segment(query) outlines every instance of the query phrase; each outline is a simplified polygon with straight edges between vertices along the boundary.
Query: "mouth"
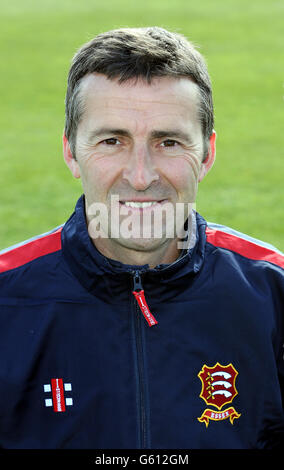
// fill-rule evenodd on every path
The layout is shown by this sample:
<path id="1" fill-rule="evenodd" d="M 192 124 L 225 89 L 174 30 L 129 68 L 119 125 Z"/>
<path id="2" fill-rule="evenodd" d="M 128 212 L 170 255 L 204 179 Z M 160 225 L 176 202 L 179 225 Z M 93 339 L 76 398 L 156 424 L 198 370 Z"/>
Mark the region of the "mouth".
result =
<path id="1" fill-rule="evenodd" d="M 121 205 L 130 209 L 137 210 L 144 210 L 159 207 L 168 200 L 164 199 L 162 200 L 157 200 L 139 201 L 135 200 L 124 201 L 120 201 Z"/>

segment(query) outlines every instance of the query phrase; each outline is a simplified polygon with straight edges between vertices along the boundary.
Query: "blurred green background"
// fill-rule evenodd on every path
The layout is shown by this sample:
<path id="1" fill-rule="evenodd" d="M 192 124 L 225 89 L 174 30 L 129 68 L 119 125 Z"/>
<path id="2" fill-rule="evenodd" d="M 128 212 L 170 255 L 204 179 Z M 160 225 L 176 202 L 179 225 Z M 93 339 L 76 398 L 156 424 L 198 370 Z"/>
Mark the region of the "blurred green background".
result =
<path id="1" fill-rule="evenodd" d="M 100 32 L 119 27 L 157 25 L 182 33 L 195 43 L 206 58 L 213 84 L 215 112 L 215 127 L 217 134 L 217 158 L 214 167 L 199 187 L 197 210 L 210 221 L 227 225 L 270 243 L 284 251 L 283 192 L 284 157 L 283 152 L 283 57 L 284 49 L 283 36 L 284 2 L 276 0 L 203 0 L 198 2 L 187 0 L 146 0 L 142 2 L 121 0 L 79 0 L 46 0 L 42 2 L 34 0 L 0 0 L 0 32 L 1 54 L 0 94 L 1 98 L 0 115 L 1 202 L 0 207 L 0 249 L 47 231 L 64 222 L 72 212 L 77 199 L 82 192 L 80 180 L 75 180 L 64 163 L 62 152 L 62 134 L 64 123 L 64 104 L 67 74 L 72 56 L 81 45 Z"/>

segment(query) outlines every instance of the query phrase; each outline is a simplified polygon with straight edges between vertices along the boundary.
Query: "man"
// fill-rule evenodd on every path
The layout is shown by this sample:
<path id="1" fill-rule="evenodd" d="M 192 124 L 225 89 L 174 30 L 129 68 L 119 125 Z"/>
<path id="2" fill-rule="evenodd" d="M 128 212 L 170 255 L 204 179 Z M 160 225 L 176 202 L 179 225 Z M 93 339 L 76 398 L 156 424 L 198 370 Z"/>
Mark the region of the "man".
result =
<path id="1" fill-rule="evenodd" d="M 97 36 L 77 52 L 70 69 L 66 99 L 66 122 L 63 140 L 64 158 L 74 177 L 82 180 L 83 192 L 70 219 L 60 227 L 2 252 L 0 257 L 1 327 L 0 383 L 1 397 L 0 444 L 1 448 L 128 449 L 228 449 L 275 448 L 281 444 L 284 426 L 282 399 L 283 371 L 283 340 L 284 256 L 273 247 L 226 227 L 207 223 L 193 208 L 198 186 L 215 162 L 215 139 L 211 85 L 205 63 L 199 52 L 181 35 L 155 27 L 114 30 Z"/>

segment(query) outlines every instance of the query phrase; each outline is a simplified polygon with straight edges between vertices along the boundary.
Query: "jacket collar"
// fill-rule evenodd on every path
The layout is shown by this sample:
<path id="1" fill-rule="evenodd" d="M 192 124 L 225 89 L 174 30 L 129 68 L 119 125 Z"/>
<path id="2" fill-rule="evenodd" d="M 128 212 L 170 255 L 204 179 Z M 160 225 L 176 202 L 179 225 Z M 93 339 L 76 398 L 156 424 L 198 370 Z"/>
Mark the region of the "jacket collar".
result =
<path id="1" fill-rule="evenodd" d="M 63 255 L 73 273 L 84 287 L 90 292 L 95 293 L 99 278 L 108 276 L 108 283 L 113 281 L 115 283 L 119 278 L 121 283 L 122 278 L 127 275 L 136 270 L 148 275 L 153 281 L 157 280 L 160 283 L 168 283 L 187 275 L 193 275 L 199 272 L 203 264 L 206 239 L 205 231 L 206 225 L 206 221 L 196 212 L 196 240 L 194 246 L 183 253 L 176 261 L 171 264 L 165 265 L 160 265 L 151 270 L 148 265 L 140 266 L 127 265 L 117 261 L 111 260 L 102 255 L 96 248 L 92 242 L 88 232 L 87 224 L 85 214 L 85 197 L 83 193 L 78 200 L 75 209 L 73 213 L 64 225 L 62 231 L 62 247 Z"/>

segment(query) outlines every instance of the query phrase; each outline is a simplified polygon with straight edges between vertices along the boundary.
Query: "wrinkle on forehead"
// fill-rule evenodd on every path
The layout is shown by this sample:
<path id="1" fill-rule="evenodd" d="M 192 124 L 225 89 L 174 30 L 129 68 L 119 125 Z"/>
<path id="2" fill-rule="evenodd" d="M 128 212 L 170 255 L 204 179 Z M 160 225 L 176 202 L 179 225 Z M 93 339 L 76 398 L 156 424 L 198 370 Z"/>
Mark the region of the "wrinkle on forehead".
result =
<path id="1" fill-rule="evenodd" d="M 121 84 L 116 80 L 110 80 L 102 74 L 89 74 L 82 81 L 83 106 L 81 118 L 77 129 L 84 129 L 90 135 L 96 127 L 108 127 L 120 129 L 126 129 L 134 135 L 144 135 L 152 130 L 177 129 L 194 135 L 198 138 L 202 132 L 199 117 L 199 90 L 197 85 L 188 78 L 178 78 L 167 77 L 157 78 L 150 84 L 142 80 L 128 81 Z"/>
<path id="2" fill-rule="evenodd" d="M 82 80 L 81 85 L 81 93 L 87 97 L 87 104 L 93 97 L 98 105 L 101 99 L 106 108 L 116 106 L 122 109 L 135 109 L 140 106 L 142 109 L 151 105 L 160 104 L 176 106 L 177 104 L 185 108 L 189 106 L 192 100 L 197 105 L 199 94 L 198 85 L 188 78 L 156 77 L 150 84 L 141 79 L 135 80 L 131 80 L 121 83 L 116 80 L 110 80 L 104 75 L 95 73 L 86 75 Z M 158 94 L 159 98 L 155 98 Z"/>

